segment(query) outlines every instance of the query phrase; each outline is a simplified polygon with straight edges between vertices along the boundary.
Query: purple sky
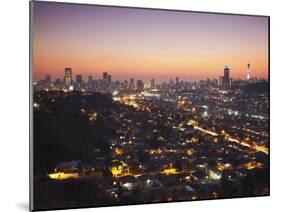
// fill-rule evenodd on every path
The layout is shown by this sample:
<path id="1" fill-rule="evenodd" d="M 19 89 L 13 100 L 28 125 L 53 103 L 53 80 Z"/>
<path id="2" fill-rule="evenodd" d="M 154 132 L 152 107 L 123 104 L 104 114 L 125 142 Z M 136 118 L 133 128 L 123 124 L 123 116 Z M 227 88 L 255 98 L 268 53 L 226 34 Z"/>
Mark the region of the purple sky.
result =
<path id="1" fill-rule="evenodd" d="M 246 78 L 246 64 L 251 62 L 252 76 L 268 78 L 268 17 L 227 15 L 187 12 L 182 12 L 140 9 L 134 9 L 110 7 L 41 2 L 34 2 L 33 49 L 33 67 L 35 80 L 42 79 L 47 74 L 51 74 L 52 78 L 62 78 L 65 67 L 72 67 L 74 75 L 81 74 L 85 77 L 91 74 L 95 78 L 100 77 L 103 71 L 111 72 L 113 79 L 127 79 L 132 77 L 146 80 L 152 78 L 167 80 L 176 76 L 186 80 L 194 80 L 210 78 L 216 78 L 223 74 L 223 65 L 228 64 L 231 68 L 231 77 L 238 78 Z"/>

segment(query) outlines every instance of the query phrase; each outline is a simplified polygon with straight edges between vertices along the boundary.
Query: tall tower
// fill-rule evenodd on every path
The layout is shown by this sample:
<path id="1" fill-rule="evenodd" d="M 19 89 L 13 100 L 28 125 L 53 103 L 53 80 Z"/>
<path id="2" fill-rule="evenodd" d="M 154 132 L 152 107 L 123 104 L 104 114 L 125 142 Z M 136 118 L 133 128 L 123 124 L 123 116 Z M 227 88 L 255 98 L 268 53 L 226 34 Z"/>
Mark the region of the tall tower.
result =
<path id="1" fill-rule="evenodd" d="M 224 68 L 224 81 L 223 79 L 224 82 L 223 83 L 224 87 L 229 87 L 230 85 L 230 69 L 228 65 L 225 65 Z"/>
<path id="2" fill-rule="evenodd" d="M 65 74 L 64 79 L 65 85 L 69 86 L 71 84 L 72 80 L 72 69 L 70 68 L 65 68 Z"/>
<path id="3" fill-rule="evenodd" d="M 154 89 L 155 87 L 155 79 L 151 79 L 150 86 L 151 89 Z"/>
<path id="4" fill-rule="evenodd" d="M 247 80 L 250 80 L 250 63 L 248 63 L 247 66 Z"/>
<path id="5" fill-rule="evenodd" d="M 129 84 L 129 90 L 134 90 L 135 88 L 134 80 L 135 79 L 131 78 Z"/>
<path id="6" fill-rule="evenodd" d="M 178 91 L 180 86 L 179 85 L 179 77 L 176 77 L 176 91 Z"/>
<path id="7" fill-rule="evenodd" d="M 142 91 L 144 87 L 144 83 L 140 80 L 137 80 L 136 86 L 138 91 Z"/>
<path id="8" fill-rule="evenodd" d="M 108 77 L 108 73 L 107 72 L 103 72 L 103 80 L 107 81 Z"/>

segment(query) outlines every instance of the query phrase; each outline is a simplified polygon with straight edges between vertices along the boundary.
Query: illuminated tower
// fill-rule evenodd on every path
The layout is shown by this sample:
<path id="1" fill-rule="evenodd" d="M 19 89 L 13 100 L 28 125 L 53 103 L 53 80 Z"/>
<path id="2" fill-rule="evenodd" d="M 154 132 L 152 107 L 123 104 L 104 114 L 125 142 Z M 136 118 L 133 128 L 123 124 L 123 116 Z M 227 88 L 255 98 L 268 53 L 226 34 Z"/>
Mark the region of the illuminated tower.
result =
<path id="1" fill-rule="evenodd" d="M 224 68 L 224 75 L 223 86 L 225 87 L 229 87 L 230 85 L 230 70 L 229 66 L 225 65 Z"/>
<path id="2" fill-rule="evenodd" d="M 250 63 L 248 63 L 247 66 L 247 80 L 250 80 Z"/>
<path id="3" fill-rule="evenodd" d="M 65 68 L 65 74 L 64 79 L 65 85 L 69 86 L 71 84 L 72 80 L 72 69 L 70 68 Z"/>

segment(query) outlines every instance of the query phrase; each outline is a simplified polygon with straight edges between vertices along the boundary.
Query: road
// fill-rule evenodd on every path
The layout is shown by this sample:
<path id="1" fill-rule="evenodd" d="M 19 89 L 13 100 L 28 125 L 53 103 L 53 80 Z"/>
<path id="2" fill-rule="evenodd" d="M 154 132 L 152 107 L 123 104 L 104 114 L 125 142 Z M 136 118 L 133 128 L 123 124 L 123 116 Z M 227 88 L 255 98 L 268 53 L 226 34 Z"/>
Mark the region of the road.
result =
<path id="1" fill-rule="evenodd" d="M 234 142 L 238 144 L 252 149 L 258 152 L 261 152 L 267 155 L 269 154 L 269 149 L 267 147 L 260 145 L 254 143 L 256 142 L 252 142 L 255 144 L 250 144 L 245 141 L 241 141 L 237 139 L 232 137 L 228 137 L 225 141 Z M 194 129 L 198 130 L 204 133 L 208 134 L 212 136 L 218 136 L 219 134 L 215 132 L 208 130 L 202 128 L 193 123 L 192 126 L 193 124 Z"/>

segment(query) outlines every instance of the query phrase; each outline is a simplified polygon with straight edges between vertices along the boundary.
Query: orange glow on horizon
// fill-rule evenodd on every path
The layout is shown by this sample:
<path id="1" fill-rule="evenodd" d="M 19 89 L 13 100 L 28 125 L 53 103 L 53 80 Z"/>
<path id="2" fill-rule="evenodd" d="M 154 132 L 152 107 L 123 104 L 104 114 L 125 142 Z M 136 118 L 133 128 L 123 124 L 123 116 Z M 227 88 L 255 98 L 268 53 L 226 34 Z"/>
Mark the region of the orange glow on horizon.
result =
<path id="1" fill-rule="evenodd" d="M 268 23 L 267 18 L 229 15 L 221 16 L 215 14 L 183 13 L 143 10 L 107 8 L 97 7 L 76 7 L 69 5 L 51 7 L 51 4 L 38 3 L 34 15 L 33 42 L 33 79 L 38 80 L 43 79 L 48 73 L 53 79 L 58 78 L 62 79 L 65 67 L 72 67 L 73 75 L 82 74 L 84 78 L 90 75 L 98 79 L 105 70 L 111 74 L 113 80 L 138 79 L 149 79 L 154 78 L 160 81 L 173 79 L 177 76 L 184 80 L 199 80 L 208 78 L 213 79 L 223 75 L 223 67 L 227 64 L 231 69 L 230 74 L 232 78 L 246 79 L 247 62 L 251 64 L 251 76 L 259 78 L 268 78 Z M 75 16 L 69 15 L 75 12 Z M 84 11 L 88 11 L 87 16 Z"/>

